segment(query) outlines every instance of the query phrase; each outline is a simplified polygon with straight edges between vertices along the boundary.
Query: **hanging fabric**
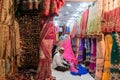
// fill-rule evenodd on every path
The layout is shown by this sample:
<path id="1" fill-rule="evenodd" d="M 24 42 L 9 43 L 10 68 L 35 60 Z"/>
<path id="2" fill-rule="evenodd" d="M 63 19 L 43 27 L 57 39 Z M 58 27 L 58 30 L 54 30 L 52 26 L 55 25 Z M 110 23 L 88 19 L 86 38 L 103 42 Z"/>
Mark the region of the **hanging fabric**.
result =
<path id="1" fill-rule="evenodd" d="M 109 34 L 108 33 L 105 37 L 105 53 L 104 62 L 104 66 L 103 73 L 102 80 L 110 80 L 110 60 L 111 56 L 110 58 L 112 48 L 113 42 L 112 36 Z"/>
<path id="2" fill-rule="evenodd" d="M 87 25 L 88 19 L 89 9 L 87 9 L 82 13 L 82 17 L 80 27 L 80 37 L 85 37 Z"/>
<path id="3" fill-rule="evenodd" d="M 96 39 L 92 39 L 91 42 L 91 51 L 92 49 L 91 53 L 91 57 L 90 61 L 89 72 L 93 74 L 95 74 L 96 64 Z"/>
<path id="4" fill-rule="evenodd" d="M 120 40 L 120 35 L 117 33 L 113 34 L 112 33 L 113 43 L 111 55 L 111 69 L 110 67 L 111 77 L 110 75 L 111 78 L 109 79 L 114 80 L 119 80 L 120 78 L 119 74 L 120 76 L 120 42 L 119 44 Z"/>
<path id="5" fill-rule="evenodd" d="M 97 47 L 96 60 L 96 66 L 95 79 L 98 80 L 102 80 L 103 69 L 104 63 L 105 47 L 104 34 L 102 34 L 102 37 L 98 38 L 97 39 Z"/>

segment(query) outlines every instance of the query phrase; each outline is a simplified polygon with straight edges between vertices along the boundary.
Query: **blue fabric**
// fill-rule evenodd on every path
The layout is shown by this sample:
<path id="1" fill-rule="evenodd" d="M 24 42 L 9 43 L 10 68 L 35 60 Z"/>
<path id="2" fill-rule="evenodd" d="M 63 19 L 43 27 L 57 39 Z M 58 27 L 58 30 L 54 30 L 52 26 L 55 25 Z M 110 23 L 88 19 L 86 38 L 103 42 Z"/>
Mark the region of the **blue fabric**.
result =
<path id="1" fill-rule="evenodd" d="M 88 73 L 87 69 L 82 66 L 79 64 L 78 67 L 78 73 L 79 75 L 83 75 Z"/>
<path id="2" fill-rule="evenodd" d="M 69 72 L 73 75 L 80 75 L 78 73 L 74 72 Z"/>
<path id="3" fill-rule="evenodd" d="M 87 69 L 82 66 L 79 64 L 77 66 L 78 68 L 78 72 L 69 72 L 73 75 L 83 75 L 88 73 Z"/>

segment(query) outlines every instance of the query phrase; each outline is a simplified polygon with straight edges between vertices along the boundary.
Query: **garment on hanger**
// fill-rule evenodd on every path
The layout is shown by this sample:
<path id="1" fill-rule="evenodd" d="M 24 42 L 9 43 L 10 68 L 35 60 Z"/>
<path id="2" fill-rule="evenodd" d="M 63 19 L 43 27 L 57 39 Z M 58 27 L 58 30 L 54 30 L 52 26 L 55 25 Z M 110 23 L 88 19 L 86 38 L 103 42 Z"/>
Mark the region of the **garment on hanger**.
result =
<path id="1" fill-rule="evenodd" d="M 96 39 L 91 39 L 91 57 L 90 61 L 89 72 L 93 74 L 95 74 L 96 64 Z"/>
<path id="2" fill-rule="evenodd" d="M 86 38 L 85 41 L 86 54 L 85 66 L 88 70 L 89 68 L 90 62 L 91 50 L 91 39 L 90 38 Z"/>
<path id="3" fill-rule="evenodd" d="M 105 48 L 104 34 L 102 34 L 102 38 L 98 38 L 96 39 L 97 41 L 97 47 L 96 60 L 96 66 L 95 79 L 97 80 L 101 80 L 102 78 L 103 70 L 104 62 Z"/>
<path id="4" fill-rule="evenodd" d="M 111 77 L 110 75 L 111 79 L 112 80 L 119 80 L 120 78 L 119 74 L 120 76 L 120 35 L 117 33 L 113 34 L 112 33 L 113 43 L 111 55 L 111 69 L 110 67 Z"/>
<path id="5" fill-rule="evenodd" d="M 112 57 L 110 57 L 113 43 L 112 35 L 111 34 L 107 34 L 105 37 L 105 53 L 104 62 L 104 66 L 103 73 L 102 80 L 110 80 L 110 58 Z"/>

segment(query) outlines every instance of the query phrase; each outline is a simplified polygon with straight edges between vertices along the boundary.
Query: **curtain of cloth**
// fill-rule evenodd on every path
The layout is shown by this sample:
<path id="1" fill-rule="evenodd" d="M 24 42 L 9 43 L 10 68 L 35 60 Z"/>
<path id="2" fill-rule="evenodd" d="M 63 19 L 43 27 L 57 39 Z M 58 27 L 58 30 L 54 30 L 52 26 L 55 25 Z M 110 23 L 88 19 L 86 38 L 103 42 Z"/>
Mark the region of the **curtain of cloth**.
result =
<path id="1" fill-rule="evenodd" d="M 48 20 L 44 22 L 44 20 L 40 21 L 44 23 L 41 23 L 41 27 L 42 27 L 41 31 L 40 40 L 40 57 L 37 73 L 37 80 L 52 80 L 51 75 L 51 66 L 50 68 L 51 62 L 51 52 L 53 45 L 53 44 L 55 37 L 55 27 L 53 23 L 53 22 Z"/>
<path id="2" fill-rule="evenodd" d="M 92 52 L 91 50 L 91 56 L 89 69 L 90 73 L 94 73 L 93 74 L 95 73 L 96 63 L 96 39 L 92 39 L 91 42 L 91 48 Z"/>
<path id="3" fill-rule="evenodd" d="M 0 70 L 2 72 L 3 72 L 2 75 L 7 76 L 13 75 L 17 70 L 17 57 L 20 53 L 20 42 L 19 27 L 17 21 L 15 20 L 14 11 L 14 0 L 1 0 L 0 3 L 1 4 L 0 8 L 1 6 L 0 11 L 1 9 L 0 13 L 1 11 L 0 16 L 0 29 L 1 27 L 0 32 L 0 45 L 1 43 L 0 48 L 0 58 L 2 65 L 0 65 L 0 67 L 3 67 Z M 6 71 L 3 71 L 4 69 Z M 5 79 L 0 79 L 3 80 Z M 1 78 L 1 74 L 0 76 Z"/>
<path id="4" fill-rule="evenodd" d="M 87 25 L 89 12 L 89 9 L 87 9 L 87 10 L 83 12 L 81 21 L 80 28 L 80 37 L 85 37 Z"/>
<path id="5" fill-rule="evenodd" d="M 96 68 L 95 79 L 97 80 L 101 80 L 102 78 L 103 69 L 104 63 L 105 47 L 104 35 L 103 33 L 101 38 L 97 38 L 97 47 L 96 60 Z"/>
<path id="6" fill-rule="evenodd" d="M 110 70 L 111 76 L 110 75 L 111 79 L 112 80 L 119 80 L 120 78 L 119 74 L 120 76 L 120 35 L 117 33 L 113 34 L 112 33 L 113 43 L 111 55 L 111 66 Z"/>
<path id="7" fill-rule="evenodd" d="M 112 35 L 108 34 L 105 36 L 105 50 L 104 63 L 103 73 L 102 80 L 110 80 L 110 60 L 111 56 L 110 58 L 111 54 L 111 53 L 113 42 Z"/>

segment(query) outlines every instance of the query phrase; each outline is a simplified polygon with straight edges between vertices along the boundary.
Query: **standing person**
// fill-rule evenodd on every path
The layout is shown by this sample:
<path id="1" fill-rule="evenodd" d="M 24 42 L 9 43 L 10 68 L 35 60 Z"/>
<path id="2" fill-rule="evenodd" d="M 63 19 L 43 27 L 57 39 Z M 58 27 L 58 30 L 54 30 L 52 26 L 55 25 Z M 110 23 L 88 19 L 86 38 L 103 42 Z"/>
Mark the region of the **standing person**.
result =
<path id="1" fill-rule="evenodd" d="M 50 69 L 51 59 L 52 48 L 55 38 L 55 27 L 52 20 L 51 22 L 48 18 L 47 20 L 45 19 L 42 20 L 41 18 L 41 25 L 42 29 L 41 27 L 40 42 L 40 58 L 38 67 L 37 72 L 37 76 L 36 77 L 37 79 L 35 80 L 53 80 L 53 78 L 51 74 L 51 67 Z"/>
<path id="2" fill-rule="evenodd" d="M 52 63 L 52 67 L 57 70 L 59 71 L 63 71 L 63 72 L 68 70 L 68 66 L 69 64 L 65 61 L 64 60 L 62 57 L 63 52 L 64 54 L 64 49 L 65 48 L 61 47 L 58 52 L 54 55 Z"/>

